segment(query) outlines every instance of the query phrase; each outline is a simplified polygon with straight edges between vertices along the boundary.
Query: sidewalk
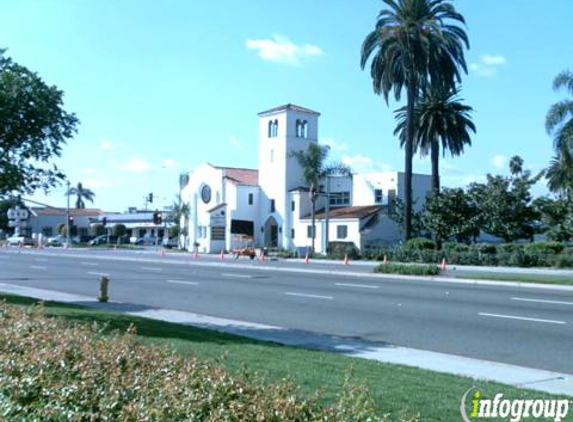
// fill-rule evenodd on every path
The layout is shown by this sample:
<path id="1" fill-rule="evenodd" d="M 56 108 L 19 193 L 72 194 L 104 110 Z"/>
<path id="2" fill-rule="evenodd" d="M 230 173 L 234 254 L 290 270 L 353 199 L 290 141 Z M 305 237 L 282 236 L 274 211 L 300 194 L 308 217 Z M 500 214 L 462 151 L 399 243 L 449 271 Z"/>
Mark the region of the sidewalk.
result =
<path id="1" fill-rule="evenodd" d="M 573 375 L 463 357 L 390 345 L 287 329 L 268 325 L 208 316 L 194 313 L 166 309 L 142 307 L 138 305 L 116 302 L 100 303 L 91 297 L 0 283 L 0 291 L 47 301 L 55 301 L 123 312 L 130 315 L 158 320 L 189 325 L 200 328 L 210 329 L 260 340 L 277 342 L 286 345 L 333 352 L 387 363 L 398 364 L 478 379 L 488 380 L 519 387 L 555 394 L 573 396 Z"/>

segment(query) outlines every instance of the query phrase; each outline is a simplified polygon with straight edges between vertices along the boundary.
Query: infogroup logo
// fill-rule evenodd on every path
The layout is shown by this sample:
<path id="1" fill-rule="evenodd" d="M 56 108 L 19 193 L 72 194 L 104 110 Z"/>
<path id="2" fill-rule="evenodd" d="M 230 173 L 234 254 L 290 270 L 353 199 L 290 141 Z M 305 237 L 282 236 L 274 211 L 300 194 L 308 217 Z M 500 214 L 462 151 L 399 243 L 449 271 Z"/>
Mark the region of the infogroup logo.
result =
<path id="1" fill-rule="evenodd" d="M 470 422 L 490 418 L 506 418 L 511 422 L 519 422 L 524 418 L 531 418 L 549 420 L 556 422 L 562 421 L 568 414 L 569 410 L 570 400 L 566 399 L 504 399 L 504 395 L 501 393 L 496 394 L 493 399 L 487 399 L 483 395 L 477 388 L 471 387 L 462 397 L 460 407 L 461 416 L 464 422 Z"/>

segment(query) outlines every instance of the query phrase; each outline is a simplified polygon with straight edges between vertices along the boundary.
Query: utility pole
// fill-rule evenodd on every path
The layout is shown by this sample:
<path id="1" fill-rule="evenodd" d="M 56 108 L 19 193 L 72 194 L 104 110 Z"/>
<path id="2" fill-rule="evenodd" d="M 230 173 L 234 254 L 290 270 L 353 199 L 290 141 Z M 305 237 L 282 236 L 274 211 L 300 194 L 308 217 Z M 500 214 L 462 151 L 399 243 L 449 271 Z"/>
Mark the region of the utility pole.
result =
<path id="1" fill-rule="evenodd" d="M 325 215 L 325 237 L 324 235 L 325 242 L 325 246 L 323 250 L 327 255 L 329 251 L 329 224 L 330 202 L 330 177 L 326 175 L 326 192 Z"/>
<path id="2" fill-rule="evenodd" d="M 67 200 L 66 221 L 66 242 L 69 248 L 71 246 L 70 243 L 70 183 L 68 179 L 67 184 Z"/>

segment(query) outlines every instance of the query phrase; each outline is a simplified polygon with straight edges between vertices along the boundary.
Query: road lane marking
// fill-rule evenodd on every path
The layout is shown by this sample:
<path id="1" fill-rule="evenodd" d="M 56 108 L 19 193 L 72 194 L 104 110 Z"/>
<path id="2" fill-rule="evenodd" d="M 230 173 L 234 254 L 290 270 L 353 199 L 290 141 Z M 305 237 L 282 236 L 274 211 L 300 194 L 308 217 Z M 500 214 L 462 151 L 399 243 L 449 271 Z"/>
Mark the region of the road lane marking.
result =
<path id="1" fill-rule="evenodd" d="M 178 280 L 165 280 L 169 283 L 177 284 L 190 285 L 196 285 L 200 284 L 198 282 L 194 282 Z"/>
<path id="2" fill-rule="evenodd" d="M 290 296 L 302 297 L 320 299 L 331 300 L 334 298 L 331 296 L 327 296 L 308 294 L 292 292 L 286 292 L 283 294 Z"/>
<path id="3" fill-rule="evenodd" d="M 336 286 L 349 287 L 370 288 L 368 289 L 378 289 L 379 287 L 380 286 L 361 284 L 343 283 L 335 283 Z"/>
<path id="4" fill-rule="evenodd" d="M 104 276 L 109 276 L 109 273 L 97 272 L 89 271 L 91 272 L 86 272 L 91 275 Z"/>
<path id="5" fill-rule="evenodd" d="M 240 274 L 226 273 L 222 273 L 221 275 L 226 277 L 243 278 L 252 278 L 252 276 L 250 275 Z"/>
<path id="6" fill-rule="evenodd" d="M 48 259 L 44 258 L 36 258 L 35 261 L 42 262 L 48 262 Z"/>
<path id="7" fill-rule="evenodd" d="M 100 265 L 98 263 L 88 262 L 82 262 L 79 264 L 87 266 L 96 266 Z"/>
<path id="8" fill-rule="evenodd" d="M 551 304 L 564 305 L 568 305 L 573 306 L 573 302 L 560 301 L 546 300 L 542 299 L 524 298 L 516 297 L 512 297 L 511 300 L 518 301 L 527 302 L 542 303 Z"/>
<path id="9" fill-rule="evenodd" d="M 144 270 L 153 271 L 163 271 L 163 268 L 155 267 L 142 267 L 144 266 L 140 267 L 140 269 Z"/>
<path id="10" fill-rule="evenodd" d="M 495 314 L 485 313 L 481 313 L 480 311 L 479 315 L 481 316 L 499 318 L 517 320 L 533 322 L 547 323 L 563 325 L 566 325 L 567 323 L 563 321 L 550 320 L 534 318 L 525 317 L 508 315 Z"/>
<path id="11" fill-rule="evenodd" d="M 31 269 L 46 270 L 47 267 L 43 266 L 39 266 L 31 265 L 30 267 Z"/>

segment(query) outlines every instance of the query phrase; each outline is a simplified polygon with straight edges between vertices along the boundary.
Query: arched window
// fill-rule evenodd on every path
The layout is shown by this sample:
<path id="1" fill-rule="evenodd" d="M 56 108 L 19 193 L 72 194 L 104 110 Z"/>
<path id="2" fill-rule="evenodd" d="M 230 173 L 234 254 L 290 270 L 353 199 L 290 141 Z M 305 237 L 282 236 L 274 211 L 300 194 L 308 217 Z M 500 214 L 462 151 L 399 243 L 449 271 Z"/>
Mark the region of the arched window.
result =
<path id="1" fill-rule="evenodd" d="M 274 121 L 273 128 L 273 137 L 277 137 L 278 135 L 278 120 L 275 119 Z"/>
<path id="2" fill-rule="evenodd" d="M 308 122 L 305 120 L 304 120 L 301 125 L 301 137 L 306 138 L 308 137 Z"/>
<path id="3" fill-rule="evenodd" d="M 273 125 L 273 121 L 269 120 L 268 125 L 268 136 L 269 138 L 272 137 L 272 131 Z"/>
<path id="4" fill-rule="evenodd" d="M 296 122 L 296 137 L 302 137 L 302 125 L 300 119 L 297 119 Z"/>

